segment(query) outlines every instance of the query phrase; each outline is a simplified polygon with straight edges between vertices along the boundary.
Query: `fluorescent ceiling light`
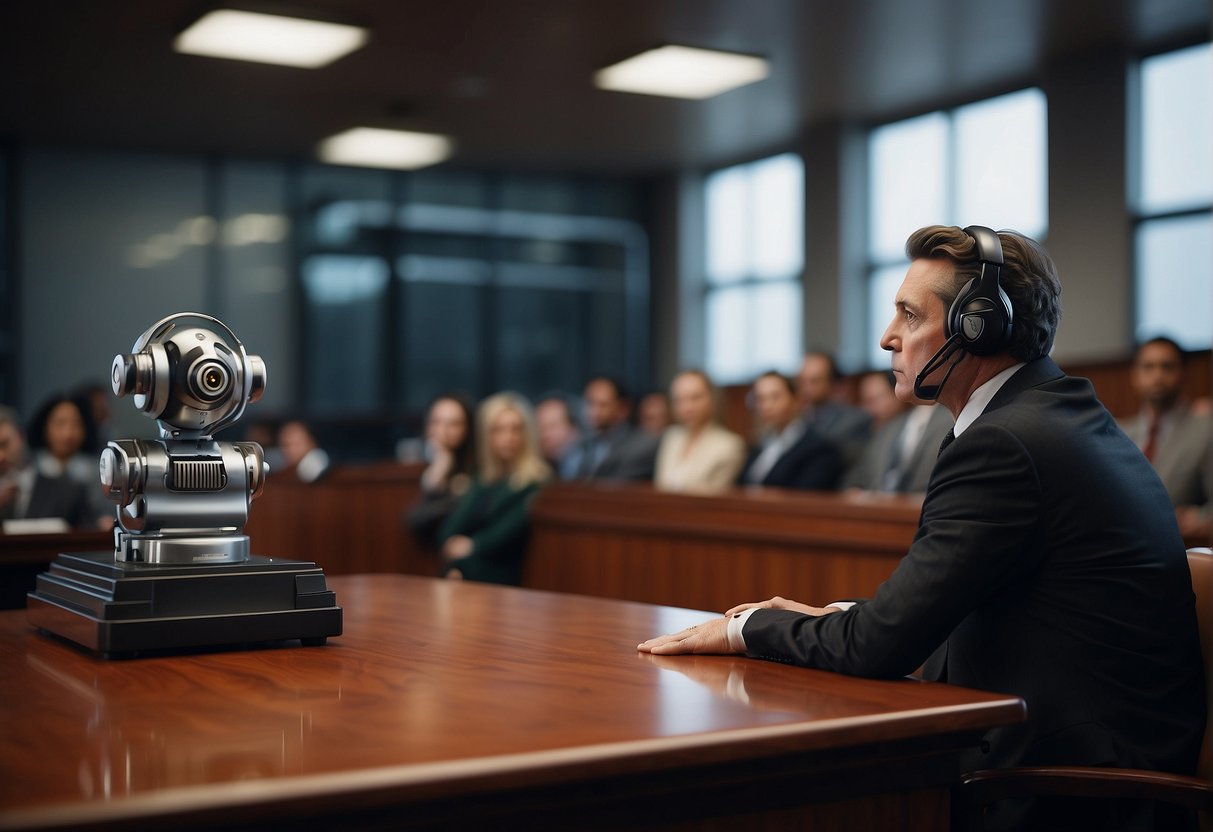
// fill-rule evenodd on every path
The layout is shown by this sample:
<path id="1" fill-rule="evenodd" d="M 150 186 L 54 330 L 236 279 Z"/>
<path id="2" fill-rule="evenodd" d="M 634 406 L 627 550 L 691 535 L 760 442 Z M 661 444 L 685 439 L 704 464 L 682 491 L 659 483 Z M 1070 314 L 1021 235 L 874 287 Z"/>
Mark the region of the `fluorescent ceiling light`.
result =
<path id="1" fill-rule="evenodd" d="M 307 68 L 320 68 L 361 47 L 367 41 L 368 31 L 360 27 L 274 15 L 231 10 L 216 10 L 205 15 L 176 38 L 173 48 L 183 53 Z"/>
<path id="2" fill-rule="evenodd" d="M 703 99 L 766 78 L 769 72 L 769 64 L 765 59 L 753 56 L 673 45 L 668 45 L 650 50 L 598 71 L 594 78 L 596 86 L 603 89 L 693 99 Z"/>
<path id="3" fill-rule="evenodd" d="M 334 164 L 400 169 L 414 169 L 442 162 L 451 155 L 452 143 L 448 137 L 434 134 L 361 127 L 351 129 L 323 140 L 318 151 L 322 160 Z"/>

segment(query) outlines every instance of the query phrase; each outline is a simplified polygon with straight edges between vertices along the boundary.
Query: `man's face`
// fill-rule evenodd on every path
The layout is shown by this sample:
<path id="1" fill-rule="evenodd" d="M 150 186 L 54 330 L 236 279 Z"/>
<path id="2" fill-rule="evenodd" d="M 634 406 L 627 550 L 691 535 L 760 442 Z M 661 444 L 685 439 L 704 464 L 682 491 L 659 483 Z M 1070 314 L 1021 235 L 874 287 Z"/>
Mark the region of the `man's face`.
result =
<path id="1" fill-rule="evenodd" d="M 867 374 L 861 377 L 859 384 L 858 398 L 860 406 L 871 415 L 876 424 L 883 424 L 901 412 L 903 406 L 890 386 L 884 372 Z"/>
<path id="2" fill-rule="evenodd" d="M 824 356 L 811 355 L 806 357 L 797 378 L 797 396 L 802 406 L 806 407 L 819 405 L 824 403 L 829 399 L 832 385 L 832 381 L 829 362 Z"/>
<path id="3" fill-rule="evenodd" d="M 541 452 L 547 459 L 557 459 L 574 437 L 573 432 L 565 406 L 557 400 L 547 400 L 536 407 L 536 421 L 537 437 Z"/>
<path id="4" fill-rule="evenodd" d="M 596 380 L 587 385 L 584 394 L 587 421 L 593 431 L 602 432 L 609 430 L 622 421 L 626 413 L 611 383 L 604 380 Z"/>
<path id="5" fill-rule="evenodd" d="M 9 422 L 0 422 L 0 477 L 5 475 L 21 466 L 24 455 L 25 443 L 19 430 Z"/>
<path id="6" fill-rule="evenodd" d="M 758 417 L 762 423 L 776 430 L 782 431 L 792 420 L 795 414 L 796 402 L 791 392 L 780 379 L 765 375 L 756 381 L 753 388 L 754 402 Z"/>
<path id="7" fill-rule="evenodd" d="M 1183 365 L 1181 357 L 1172 347 L 1164 343 L 1151 343 L 1142 347 L 1133 364 L 1131 375 L 1131 382 L 1139 397 L 1148 404 L 1161 410 L 1171 409 L 1180 397 L 1184 379 Z"/>
<path id="8" fill-rule="evenodd" d="M 891 364 L 896 380 L 895 392 L 900 401 L 913 403 L 918 401 L 914 395 L 914 380 L 931 358 L 944 345 L 946 310 L 942 299 L 932 291 L 934 287 L 946 284 L 953 274 L 952 266 L 944 260 L 918 259 L 912 262 L 896 296 L 894 316 L 881 339 L 881 348 L 892 351 Z"/>

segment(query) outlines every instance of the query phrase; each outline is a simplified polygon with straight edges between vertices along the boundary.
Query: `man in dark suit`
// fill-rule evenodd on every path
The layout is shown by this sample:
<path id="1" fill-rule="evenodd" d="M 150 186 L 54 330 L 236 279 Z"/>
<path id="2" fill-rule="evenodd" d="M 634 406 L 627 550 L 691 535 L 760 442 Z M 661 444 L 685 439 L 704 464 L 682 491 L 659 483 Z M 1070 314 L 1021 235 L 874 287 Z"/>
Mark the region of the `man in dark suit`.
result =
<path id="1" fill-rule="evenodd" d="M 83 485 L 67 477 L 46 477 L 29 464 L 24 436 L 16 415 L 10 408 L 0 407 L 0 521 L 51 518 L 63 518 L 71 527 L 87 527 L 93 524 L 86 491 Z"/>
<path id="2" fill-rule="evenodd" d="M 1183 546 L 1163 483 L 1096 398 L 1089 381 L 1066 377 L 1048 357 L 1060 316 L 1060 289 L 1051 260 L 1038 244 L 1015 233 L 933 226 L 914 233 L 906 245 L 912 262 L 896 299 L 896 313 L 880 343 L 891 352 L 899 399 L 936 398 L 956 416 L 955 440 L 944 442 L 928 487 L 917 534 L 906 557 L 870 601 L 815 607 L 778 598 L 733 608 L 723 618 L 639 645 L 653 653 L 737 652 L 857 675 L 893 678 L 923 665 L 927 678 L 1022 696 L 1027 704 L 1027 723 L 991 731 L 965 761 L 967 769 L 1038 764 L 1102 765 L 1192 772 L 1203 733 L 1206 703 L 1192 592 Z M 1154 829 L 1154 806 L 1110 801 L 1071 803 L 1052 800 L 1023 804 L 1004 800 L 986 820 L 990 829 Z M 998 301 L 998 284 L 1009 298 L 1007 337 L 974 353 Z M 964 288 L 984 287 L 993 274 L 992 304 L 952 303 Z"/>
<path id="3" fill-rule="evenodd" d="M 844 468 L 856 463 L 872 434 L 872 418 L 866 411 L 837 399 L 839 385 L 842 376 L 832 355 L 822 352 L 809 352 L 804 359 L 796 381 L 798 401 L 803 410 L 802 418 L 817 434 L 837 445 L 842 452 Z"/>
<path id="4" fill-rule="evenodd" d="M 585 479 L 650 481 L 653 477 L 659 438 L 634 428 L 630 422 L 631 399 L 620 381 L 607 377 L 597 377 L 588 382 L 584 391 L 586 419 L 590 434 L 583 445 L 579 477 Z"/>
<path id="5" fill-rule="evenodd" d="M 787 377 L 772 371 L 763 374 L 755 381 L 751 393 L 755 410 L 767 433 L 763 440 L 752 449 L 738 480 L 739 485 L 757 485 L 810 490 L 829 490 L 835 488 L 842 469 L 841 455 L 837 446 L 807 427 L 799 416 L 794 385 Z"/>

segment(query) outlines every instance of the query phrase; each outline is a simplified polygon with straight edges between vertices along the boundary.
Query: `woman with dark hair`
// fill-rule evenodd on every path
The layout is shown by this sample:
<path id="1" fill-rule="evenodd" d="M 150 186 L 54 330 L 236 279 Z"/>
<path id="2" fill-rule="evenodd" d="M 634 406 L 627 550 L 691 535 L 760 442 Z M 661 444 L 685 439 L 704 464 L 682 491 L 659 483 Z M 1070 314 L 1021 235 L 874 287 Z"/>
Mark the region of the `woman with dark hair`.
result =
<path id="1" fill-rule="evenodd" d="M 425 429 L 425 457 L 428 463 L 420 479 L 422 497 L 407 511 L 406 520 L 413 533 L 423 545 L 432 548 L 439 528 L 453 510 L 460 497 L 468 490 L 475 467 L 474 444 L 472 426 L 472 407 L 461 394 L 447 393 L 436 397 L 428 407 Z"/>
<path id="2" fill-rule="evenodd" d="M 42 404 L 31 421 L 28 432 L 28 444 L 34 452 L 34 462 L 39 473 L 48 478 L 64 477 L 81 483 L 86 489 L 90 514 L 94 517 L 98 528 L 111 529 L 114 521 L 112 506 L 105 500 L 100 486 L 98 460 L 95 455 L 86 454 L 83 449 L 95 444 L 95 434 L 89 408 L 81 400 L 55 394 Z"/>

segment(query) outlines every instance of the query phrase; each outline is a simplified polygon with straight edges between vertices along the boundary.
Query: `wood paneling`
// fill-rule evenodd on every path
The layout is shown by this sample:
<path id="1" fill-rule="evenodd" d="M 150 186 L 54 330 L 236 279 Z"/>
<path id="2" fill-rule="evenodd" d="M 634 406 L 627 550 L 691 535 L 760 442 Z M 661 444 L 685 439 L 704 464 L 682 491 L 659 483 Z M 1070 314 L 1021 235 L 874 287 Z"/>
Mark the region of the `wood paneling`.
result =
<path id="1" fill-rule="evenodd" d="M 805 493 L 756 489 L 709 497 L 664 493 L 642 485 L 597 486 L 559 484 L 547 487 L 536 499 L 525 584 L 536 588 L 722 611 L 737 603 L 796 593 L 799 600 L 818 602 L 870 596 L 906 552 L 917 526 L 919 503 L 911 498 Z"/>
<path id="2" fill-rule="evenodd" d="M 741 829 L 745 828 L 942 829 L 947 825 L 947 788 L 957 775 L 956 755 L 992 727 L 1023 720 L 1023 703 L 1014 697 L 904 679 L 879 682 L 730 656 L 652 657 L 635 652 L 639 640 L 702 620 L 701 612 L 458 582 L 389 575 L 338 576 L 329 581 L 345 611 L 345 632 L 324 647 L 277 647 L 105 662 L 31 629 L 20 611 L 0 612 L 0 828 L 73 830 L 369 828 L 386 829 Z"/>
<path id="3" fill-rule="evenodd" d="M 435 574 L 436 558 L 419 546 L 404 521 L 405 512 L 420 496 L 419 478 L 424 466 L 391 463 L 335 468 L 317 482 L 303 483 L 289 476 L 271 477 L 262 495 L 252 505 L 246 529 L 254 554 L 314 561 L 329 574 L 348 574 L 386 572 L 426 575 Z"/>

